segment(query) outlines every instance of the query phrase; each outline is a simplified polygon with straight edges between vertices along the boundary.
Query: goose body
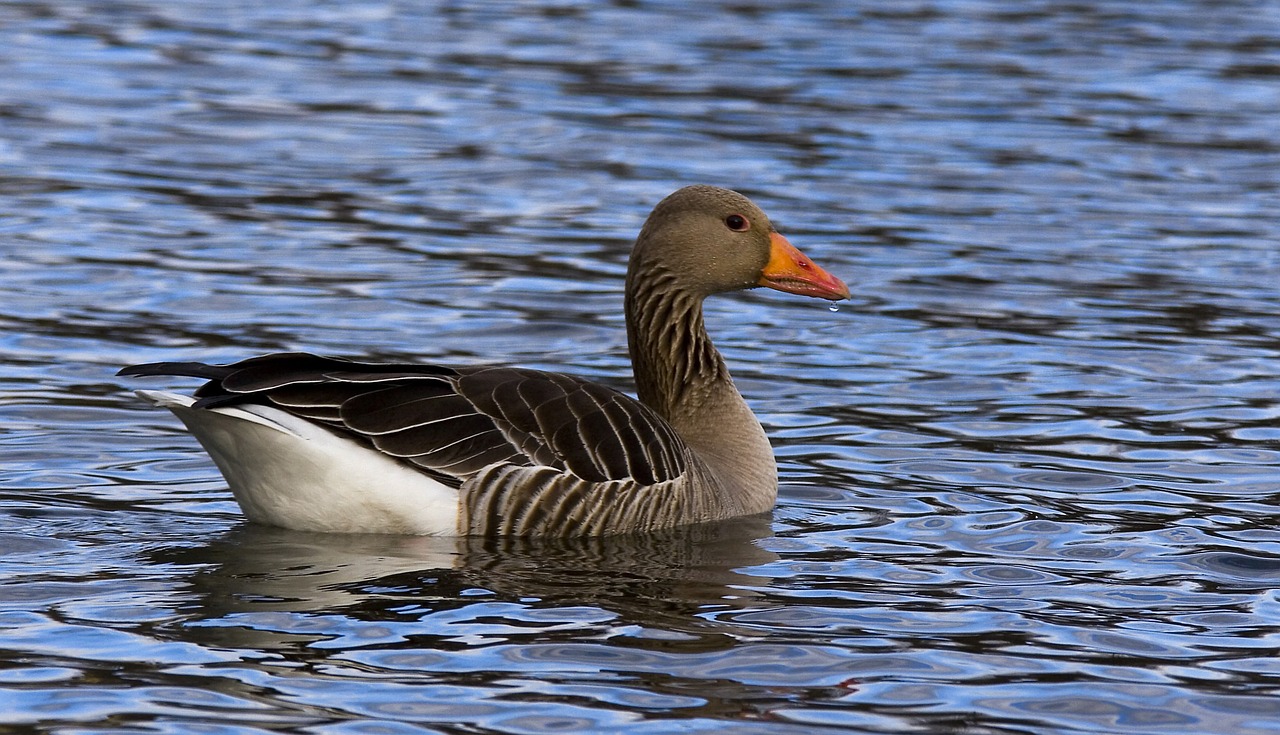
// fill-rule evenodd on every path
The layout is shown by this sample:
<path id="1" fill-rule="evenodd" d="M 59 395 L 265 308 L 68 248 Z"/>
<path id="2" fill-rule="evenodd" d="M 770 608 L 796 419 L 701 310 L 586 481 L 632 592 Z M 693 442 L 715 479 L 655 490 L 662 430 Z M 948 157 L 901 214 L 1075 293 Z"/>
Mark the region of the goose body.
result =
<path id="1" fill-rule="evenodd" d="M 637 399 L 575 376 L 517 368 L 357 362 L 302 353 L 272 354 L 228 365 L 170 362 L 127 367 L 121 375 L 182 375 L 207 380 L 192 396 L 139 390 L 141 397 L 173 411 L 207 450 L 249 521 L 299 530 L 440 535 L 598 535 L 652 530 L 770 511 L 777 496 L 776 464 L 766 434 L 733 384 L 723 360 L 704 330 L 701 304 L 707 295 L 759 286 L 835 300 L 850 296 L 845 284 L 813 264 L 776 232 L 763 212 L 739 193 L 696 185 L 675 191 L 654 209 L 636 241 L 627 275 L 626 308 L 629 350 L 636 379 Z"/>

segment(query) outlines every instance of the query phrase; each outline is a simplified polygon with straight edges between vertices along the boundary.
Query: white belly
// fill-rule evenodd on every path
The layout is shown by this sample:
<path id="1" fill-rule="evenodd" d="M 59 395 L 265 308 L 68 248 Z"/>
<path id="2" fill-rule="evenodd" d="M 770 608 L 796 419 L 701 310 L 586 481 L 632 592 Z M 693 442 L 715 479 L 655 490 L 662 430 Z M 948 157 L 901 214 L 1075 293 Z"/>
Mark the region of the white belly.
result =
<path id="1" fill-rule="evenodd" d="M 405 534 L 454 536 L 458 534 L 459 492 L 388 457 L 282 411 L 261 405 L 193 410 L 191 397 L 156 391 L 138 391 L 140 397 L 171 410 L 199 440 L 222 473 L 246 517 L 254 522 L 291 529 L 323 532 Z"/>

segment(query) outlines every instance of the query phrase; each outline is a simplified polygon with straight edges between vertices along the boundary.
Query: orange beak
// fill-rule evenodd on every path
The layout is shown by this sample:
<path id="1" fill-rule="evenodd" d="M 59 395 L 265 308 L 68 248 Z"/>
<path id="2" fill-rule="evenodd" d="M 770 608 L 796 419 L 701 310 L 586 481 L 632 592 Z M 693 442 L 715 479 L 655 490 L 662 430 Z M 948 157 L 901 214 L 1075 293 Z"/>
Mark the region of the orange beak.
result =
<path id="1" fill-rule="evenodd" d="M 813 263 L 781 234 L 774 231 L 771 235 L 770 258 L 763 270 L 757 285 L 785 292 L 834 300 L 848 299 L 852 295 L 845 283 Z"/>

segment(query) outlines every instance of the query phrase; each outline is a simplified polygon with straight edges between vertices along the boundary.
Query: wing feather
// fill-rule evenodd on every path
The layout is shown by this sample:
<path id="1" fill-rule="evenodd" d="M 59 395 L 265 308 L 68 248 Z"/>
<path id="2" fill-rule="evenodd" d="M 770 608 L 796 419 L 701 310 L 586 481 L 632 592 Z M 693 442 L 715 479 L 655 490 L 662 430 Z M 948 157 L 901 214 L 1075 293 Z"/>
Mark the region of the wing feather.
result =
<path id="1" fill-rule="evenodd" d="M 390 434 L 421 426 L 426 426 L 455 418 L 479 415 L 472 404 L 454 393 L 450 384 L 444 381 L 400 383 L 380 389 L 363 384 L 363 390 L 341 404 L 342 419 L 348 428 L 368 436 Z"/>
<path id="2" fill-rule="evenodd" d="M 687 470 L 687 447 L 670 426 L 645 405 L 617 391 L 571 376 L 525 369 L 482 367 L 458 368 L 397 363 L 364 363 L 303 353 L 277 353 L 219 367 L 192 363 L 162 363 L 126 368 L 126 374 L 145 375 L 178 374 L 209 379 L 197 392 L 196 408 L 243 403 L 264 403 L 316 422 L 456 485 L 493 465 L 551 468 L 584 481 L 568 492 L 576 497 L 594 484 L 625 480 L 648 486 L 677 479 Z"/>

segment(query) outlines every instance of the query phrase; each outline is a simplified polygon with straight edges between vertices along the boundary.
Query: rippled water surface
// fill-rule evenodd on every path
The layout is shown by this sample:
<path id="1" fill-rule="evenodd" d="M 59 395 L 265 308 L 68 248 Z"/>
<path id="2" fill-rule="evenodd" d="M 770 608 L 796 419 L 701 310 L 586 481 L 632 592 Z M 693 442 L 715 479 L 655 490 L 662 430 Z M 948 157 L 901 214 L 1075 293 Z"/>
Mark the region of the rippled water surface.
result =
<path id="1" fill-rule="evenodd" d="M 50 733 L 969 733 L 1280 733 L 1280 7 L 1273 2 L 837 2 L 253 3 L 0 2 L 0 730 Z M 169 414 L 144 407 L 112 373 L 123 364 L 165 359 L 231 360 L 285 348 L 377 358 L 517 363 L 566 370 L 629 386 L 619 302 L 627 249 L 649 208 L 671 190 L 693 181 L 727 185 L 753 195 L 794 243 L 851 284 L 856 297 L 833 314 L 823 303 L 767 292 L 709 302 L 711 329 L 775 443 L 785 487 L 773 518 L 639 539 L 550 544 L 306 535 L 245 525 L 214 467 Z"/>

